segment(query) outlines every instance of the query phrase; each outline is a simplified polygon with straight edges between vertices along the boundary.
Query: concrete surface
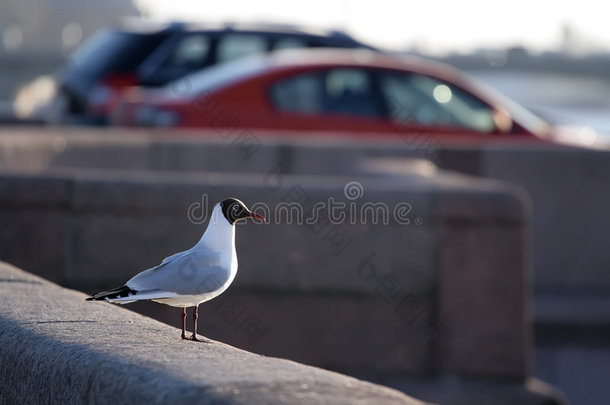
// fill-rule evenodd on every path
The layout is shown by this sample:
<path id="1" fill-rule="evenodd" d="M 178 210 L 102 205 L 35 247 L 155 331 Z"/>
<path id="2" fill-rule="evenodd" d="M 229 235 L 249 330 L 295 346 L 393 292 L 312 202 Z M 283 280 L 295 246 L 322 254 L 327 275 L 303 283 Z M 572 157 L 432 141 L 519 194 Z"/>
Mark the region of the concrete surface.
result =
<path id="1" fill-rule="evenodd" d="M 0 382 L 0 404 L 70 403 L 119 404 L 145 403 L 242 404 L 416 404 L 422 403 L 395 390 L 327 371 L 285 360 L 252 354 L 219 342 L 203 343 L 180 340 L 179 330 L 114 305 L 85 302 L 85 294 L 62 288 L 4 263 L 0 263 Z"/>
<path id="2" fill-rule="evenodd" d="M 248 203 L 262 202 L 272 206 L 292 200 L 307 206 L 330 197 L 346 202 L 344 185 L 357 179 L 365 194 L 354 201 L 357 208 L 369 202 L 411 203 L 410 225 L 391 222 L 383 226 L 362 223 L 321 226 L 294 225 L 282 220 L 264 225 L 246 224 L 236 232 L 241 271 L 227 296 L 201 308 L 200 332 L 261 354 L 275 355 L 356 375 L 401 375 L 413 378 L 442 375 L 457 376 L 457 381 L 471 378 L 474 384 L 459 383 L 443 397 L 446 404 L 486 404 L 494 394 L 498 398 L 527 396 L 532 403 L 553 403 L 546 394 L 534 392 L 530 386 L 532 348 L 530 290 L 531 283 L 530 208 L 527 197 L 519 187 L 438 170 L 430 165 L 404 160 L 405 155 L 432 158 L 441 165 L 466 149 L 447 147 L 441 150 L 385 141 L 371 142 L 259 137 L 260 144 L 245 143 L 242 139 L 223 139 L 215 133 L 201 139 L 198 133 L 175 135 L 160 131 L 130 133 L 56 129 L 35 136 L 27 128 L 0 135 L 0 257 L 60 283 L 90 292 L 120 284 L 136 272 L 158 263 L 164 256 L 189 247 L 200 237 L 206 221 L 188 221 L 189 211 L 234 194 Z M 155 303 L 137 303 L 129 307 L 178 327 L 178 312 Z M 480 171 L 482 150 L 468 155 L 465 171 Z M 432 379 L 424 399 L 433 399 L 443 383 Z M 480 383 L 485 387 L 481 396 L 469 390 Z M 371 161 L 391 158 L 394 162 L 371 165 Z M 494 379 L 506 382 L 501 388 L 492 388 Z"/>

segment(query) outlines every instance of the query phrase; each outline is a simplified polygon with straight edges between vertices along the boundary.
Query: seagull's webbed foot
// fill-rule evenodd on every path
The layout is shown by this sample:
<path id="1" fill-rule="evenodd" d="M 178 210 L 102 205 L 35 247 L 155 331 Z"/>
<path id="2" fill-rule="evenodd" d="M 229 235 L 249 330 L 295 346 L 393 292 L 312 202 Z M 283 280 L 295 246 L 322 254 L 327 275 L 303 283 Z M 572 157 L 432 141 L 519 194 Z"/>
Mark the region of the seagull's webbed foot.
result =
<path id="1" fill-rule="evenodd" d="M 189 338 L 186 339 L 190 340 L 205 343 L 211 343 L 213 342 L 204 338 L 201 338 L 201 339 L 196 336 L 196 334 L 192 334 Z"/>

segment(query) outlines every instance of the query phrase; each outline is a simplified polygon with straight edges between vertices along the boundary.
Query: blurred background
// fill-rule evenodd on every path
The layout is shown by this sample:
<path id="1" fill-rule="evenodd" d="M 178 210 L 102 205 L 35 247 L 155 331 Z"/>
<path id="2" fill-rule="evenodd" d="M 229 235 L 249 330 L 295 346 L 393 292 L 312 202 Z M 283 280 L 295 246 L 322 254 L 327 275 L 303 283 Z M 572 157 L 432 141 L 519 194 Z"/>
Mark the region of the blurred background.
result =
<path id="1" fill-rule="evenodd" d="M 54 3 L 31 1 L 20 2 L 8 0 L 3 2 L 1 15 L 2 39 L 0 49 L 2 76 L 0 84 L 0 117 L 5 121 L 15 117 L 14 101 L 18 98 L 17 116 L 24 118 L 31 113 L 33 103 L 50 96 L 52 85 L 47 79 L 66 62 L 70 54 L 98 30 L 108 26 L 119 27 L 126 17 L 167 22 L 190 21 L 214 23 L 239 22 L 260 22 L 296 25 L 318 29 L 335 30 L 347 33 L 366 44 L 391 52 L 423 55 L 446 62 L 469 73 L 547 119 L 590 127 L 603 136 L 610 128 L 607 120 L 608 98 L 608 34 L 604 28 L 603 16 L 593 1 L 560 7 L 547 2 L 532 4 L 526 1 L 513 3 L 499 12 L 493 6 L 474 1 L 453 5 L 430 2 L 413 6 L 381 2 L 373 9 L 364 2 L 342 1 L 330 5 L 323 2 L 313 2 L 295 12 L 272 1 L 256 4 L 216 5 L 184 0 L 170 4 L 160 1 L 113 1 L 100 5 L 62 0 Z M 32 82 L 36 83 L 36 95 L 28 94 Z"/>
<path id="2" fill-rule="evenodd" d="M 192 0 L 86 1 L 4 0 L 0 5 L 0 157 L 2 212 L 1 258 L 61 284 L 91 293 L 108 287 L 162 259 L 152 252 L 172 253 L 195 241 L 201 229 L 186 213 L 194 203 L 211 204 L 234 191 L 263 203 L 325 201 L 329 194 L 348 197 L 342 186 L 356 177 L 369 201 L 410 201 L 425 226 L 384 230 L 366 223 L 346 228 L 354 254 L 343 255 L 327 238 L 283 228 L 274 236 L 245 228 L 240 244 L 250 237 L 273 244 L 279 233 L 286 259 L 273 259 L 270 270 L 262 270 L 275 250 L 261 255 L 246 247 L 243 260 L 263 273 L 261 281 L 244 275 L 231 298 L 252 323 L 234 324 L 221 305 L 203 326 L 210 336 L 255 352 L 286 357 L 391 385 L 419 398 L 446 403 L 541 403 L 606 404 L 605 376 L 610 374 L 610 223 L 608 214 L 610 163 L 610 33 L 598 2 L 559 3 L 518 0 L 504 4 L 466 0 L 461 2 L 313 1 L 298 5 L 275 1 L 212 3 Z M 399 304 L 391 302 L 392 287 L 414 285 L 408 312 L 420 307 L 437 315 L 442 337 L 412 335 L 413 322 L 397 326 L 384 317 Z M 352 270 L 371 265 L 351 238 L 366 240 L 389 257 L 374 263 L 398 285 L 385 279 L 374 285 L 362 278 L 335 296 L 331 291 L 343 283 L 321 271 L 343 265 Z M 174 325 L 178 316 L 159 305 L 137 304 L 131 308 Z M 313 334 L 281 330 L 287 319 L 327 333 L 320 343 Z M 465 348 L 472 337 L 491 353 L 471 362 Z M 387 346 L 389 352 L 356 359 L 365 341 Z M 314 250 L 316 261 L 285 251 L 295 245 Z M 32 248 L 44 244 L 53 259 L 32 258 Z M 351 335 L 355 351 L 332 352 Z M 330 318 L 317 322 L 327 305 L 339 307 Z M 133 240 L 143 246 L 132 255 L 126 248 Z M 321 274 L 303 275 L 310 266 L 319 266 Z M 401 241 L 390 257 L 388 240 Z M 479 288 L 480 300 L 466 298 Z M 278 306 L 288 313 L 268 315 Z"/>

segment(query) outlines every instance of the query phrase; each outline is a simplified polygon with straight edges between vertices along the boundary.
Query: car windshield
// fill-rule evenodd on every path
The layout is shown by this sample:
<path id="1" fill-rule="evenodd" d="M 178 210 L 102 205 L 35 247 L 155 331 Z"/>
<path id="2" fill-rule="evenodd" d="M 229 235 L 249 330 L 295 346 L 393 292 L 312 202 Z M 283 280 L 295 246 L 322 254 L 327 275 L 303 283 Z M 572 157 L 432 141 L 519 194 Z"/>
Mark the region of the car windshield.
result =
<path id="1" fill-rule="evenodd" d="M 93 76 L 99 75 L 105 72 L 133 72 L 143 60 L 168 35 L 162 32 L 154 33 L 129 32 L 106 29 L 97 33 L 73 54 L 68 69 L 83 72 Z"/>
<path id="2" fill-rule="evenodd" d="M 506 96 L 494 92 L 494 95 L 499 99 L 501 104 L 508 110 L 512 118 L 524 127 L 533 133 L 542 134 L 546 132 L 551 125 L 546 121 L 528 110 Z"/>
<path id="3" fill-rule="evenodd" d="M 508 97 L 499 92 L 490 86 L 469 76 L 468 81 L 474 86 L 478 88 L 483 92 L 490 95 L 496 104 L 505 108 L 513 120 L 517 122 L 529 131 L 536 134 L 544 134 L 551 125 L 546 121 Z"/>

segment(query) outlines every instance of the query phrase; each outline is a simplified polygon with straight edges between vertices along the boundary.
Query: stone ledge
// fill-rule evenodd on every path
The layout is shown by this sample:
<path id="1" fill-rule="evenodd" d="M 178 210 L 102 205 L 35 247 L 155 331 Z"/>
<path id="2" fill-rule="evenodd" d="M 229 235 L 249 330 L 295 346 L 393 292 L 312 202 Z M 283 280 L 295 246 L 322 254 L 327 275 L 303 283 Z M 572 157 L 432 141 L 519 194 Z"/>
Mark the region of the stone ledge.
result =
<path id="1" fill-rule="evenodd" d="M 181 341 L 178 330 L 120 307 L 102 303 L 84 302 L 85 294 L 63 288 L 0 261 L 0 395 L 0 404 L 17 403 L 162 403 L 235 404 L 239 403 L 258 404 L 332 404 L 355 403 L 394 404 L 418 404 L 422 403 L 395 390 L 324 370 L 281 359 L 259 356 L 215 341 L 209 344 Z"/>

